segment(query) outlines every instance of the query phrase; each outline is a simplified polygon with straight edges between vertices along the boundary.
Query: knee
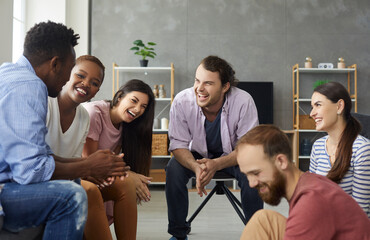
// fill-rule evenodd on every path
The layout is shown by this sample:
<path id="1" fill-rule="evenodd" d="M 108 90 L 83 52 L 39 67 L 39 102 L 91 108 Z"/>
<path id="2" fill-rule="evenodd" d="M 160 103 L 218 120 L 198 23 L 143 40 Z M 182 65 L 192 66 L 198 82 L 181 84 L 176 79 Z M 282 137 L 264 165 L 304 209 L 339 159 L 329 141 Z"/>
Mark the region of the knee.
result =
<path id="1" fill-rule="evenodd" d="M 166 167 L 166 175 L 167 177 L 176 178 L 185 174 L 186 168 L 181 165 L 173 156 L 168 163 Z"/>
<path id="2" fill-rule="evenodd" d="M 81 204 L 85 204 L 87 200 L 87 196 L 86 193 L 82 187 L 78 184 L 72 181 L 66 180 L 58 180 L 56 181 L 51 181 L 52 185 L 49 186 L 49 188 L 53 188 L 55 187 L 59 190 L 57 191 L 63 192 L 67 195 L 64 196 L 69 199 L 76 202 L 74 204 L 80 205 Z M 59 185 L 57 186 L 53 186 L 54 184 Z"/>
<path id="3" fill-rule="evenodd" d="M 266 223 L 267 222 L 271 222 L 272 220 L 282 218 L 282 219 L 286 218 L 277 212 L 272 210 L 265 209 L 261 209 L 256 212 L 255 213 L 252 217 L 251 220 L 253 221 Z"/>
<path id="4" fill-rule="evenodd" d="M 130 174 L 122 180 L 119 178 L 118 177 L 114 183 L 114 188 L 118 189 L 119 190 L 125 190 L 126 192 L 133 193 L 136 195 L 136 189 L 134 180 L 131 174 Z"/>
<path id="5" fill-rule="evenodd" d="M 87 214 L 87 196 L 85 190 L 80 185 L 75 183 L 76 182 L 68 181 L 58 181 L 59 187 L 58 185 L 58 190 L 66 193 L 65 198 L 66 196 L 66 207 L 74 210 L 73 212 L 75 213 L 76 219 L 77 228 L 82 228 L 86 220 Z"/>
<path id="6" fill-rule="evenodd" d="M 85 191 L 87 195 L 88 199 L 95 198 L 99 198 L 101 195 L 99 188 L 93 183 L 88 181 L 83 180 L 82 179 L 81 184 Z"/>

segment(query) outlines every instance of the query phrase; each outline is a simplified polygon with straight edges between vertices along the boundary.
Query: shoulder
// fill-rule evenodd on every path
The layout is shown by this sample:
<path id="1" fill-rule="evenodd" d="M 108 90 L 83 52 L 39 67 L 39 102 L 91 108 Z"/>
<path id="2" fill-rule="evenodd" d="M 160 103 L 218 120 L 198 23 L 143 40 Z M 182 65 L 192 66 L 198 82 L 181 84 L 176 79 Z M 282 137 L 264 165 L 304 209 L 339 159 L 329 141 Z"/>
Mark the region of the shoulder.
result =
<path id="1" fill-rule="evenodd" d="M 360 135 L 359 134 L 353 143 L 352 149 L 354 153 L 370 152 L 370 140 Z"/>
<path id="2" fill-rule="evenodd" d="M 77 114 L 81 120 L 89 119 L 89 114 L 87 110 L 81 105 L 81 104 L 77 106 L 76 110 Z"/>
<path id="3" fill-rule="evenodd" d="M 226 96 L 227 100 L 229 106 L 238 106 L 251 105 L 249 104 L 255 105 L 252 96 L 247 92 L 243 90 L 236 87 L 231 87 L 230 92 L 228 92 Z"/>
<path id="4" fill-rule="evenodd" d="M 325 136 L 320 138 L 315 141 L 313 145 L 316 147 L 325 145 L 326 139 L 327 141 L 328 136 L 327 135 Z"/>
<path id="5" fill-rule="evenodd" d="M 196 102 L 195 95 L 193 87 L 191 87 L 183 90 L 176 95 L 174 99 L 173 104 L 175 106 L 179 106 L 179 105 L 188 107 L 193 105 L 197 105 Z"/>
<path id="6" fill-rule="evenodd" d="M 193 99 L 194 101 L 195 95 L 193 87 L 190 88 L 188 88 L 183 90 L 176 95 L 174 101 L 179 101 Z"/>
<path id="7" fill-rule="evenodd" d="M 313 173 L 305 172 L 300 178 L 297 185 L 296 190 L 297 192 L 293 193 L 295 198 L 299 197 L 296 195 L 303 195 L 308 193 L 313 192 L 318 195 L 321 195 L 326 196 L 328 189 L 331 189 L 335 191 L 333 192 L 339 191 L 340 193 L 340 188 L 337 184 L 330 180 L 325 176 L 323 176 Z"/>
<path id="8" fill-rule="evenodd" d="M 97 114 L 101 114 L 109 111 L 110 107 L 110 103 L 106 101 L 102 100 L 98 100 L 100 101 L 96 101 L 85 103 L 82 104 L 82 105 L 86 110 L 90 116 Z"/>

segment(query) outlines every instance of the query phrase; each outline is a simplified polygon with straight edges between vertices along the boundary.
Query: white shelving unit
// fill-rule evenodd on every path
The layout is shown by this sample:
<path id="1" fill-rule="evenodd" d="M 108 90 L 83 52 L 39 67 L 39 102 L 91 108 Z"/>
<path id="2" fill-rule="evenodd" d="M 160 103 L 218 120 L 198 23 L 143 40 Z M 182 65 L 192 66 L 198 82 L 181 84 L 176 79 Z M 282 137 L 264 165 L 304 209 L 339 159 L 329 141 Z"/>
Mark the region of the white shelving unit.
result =
<path id="1" fill-rule="evenodd" d="M 297 64 L 292 67 L 292 84 L 293 96 L 292 100 L 293 104 L 293 129 L 298 130 L 297 141 L 297 153 L 300 153 L 299 149 L 300 147 L 299 141 L 300 135 L 310 133 L 319 133 L 314 129 L 300 129 L 300 114 L 301 110 L 300 103 L 305 104 L 310 104 L 311 100 L 310 98 L 303 98 L 299 96 L 301 96 L 300 91 L 306 89 L 300 89 L 300 75 L 305 74 L 305 75 L 316 74 L 320 75 L 335 74 L 347 74 L 347 89 L 349 93 L 353 103 L 354 107 L 354 111 L 357 112 L 357 66 L 358 65 L 354 64 L 345 68 L 338 69 L 338 68 L 329 69 L 317 68 L 300 68 L 298 64 Z M 299 165 L 299 159 L 309 159 L 311 156 L 305 156 L 299 155 L 297 160 Z"/>
<path id="2" fill-rule="evenodd" d="M 168 102 L 168 104 L 163 108 L 167 108 L 170 104 L 171 105 L 174 98 L 174 65 L 172 62 L 169 67 L 132 67 L 120 66 L 113 62 L 112 89 L 112 96 L 114 96 L 115 92 L 119 89 L 120 85 L 120 73 L 133 73 L 148 75 L 151 73 L 156 73 L 161 72 L 166 73 L 166 72 L 170 73 L 170 97 L 164 98 L 156 98 L 155 100 L 158 102 Z M 150 175 L 153 179 L 152 184 L 165 184 L 165 169 L 150 169 Z M 151 159 L 170 159 L 172 155 L 153 155 Z M 167 134 L 169 130 L 157 129 L 153 129 L 153 134 Z"/>

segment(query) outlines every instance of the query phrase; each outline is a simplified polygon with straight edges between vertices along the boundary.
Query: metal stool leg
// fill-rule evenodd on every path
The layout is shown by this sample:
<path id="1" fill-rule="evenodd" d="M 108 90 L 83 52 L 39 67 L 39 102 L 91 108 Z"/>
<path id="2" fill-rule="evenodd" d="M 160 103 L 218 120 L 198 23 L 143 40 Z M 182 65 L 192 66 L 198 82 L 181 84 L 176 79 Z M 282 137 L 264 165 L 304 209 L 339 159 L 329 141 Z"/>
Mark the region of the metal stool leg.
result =
<path id="1" fill-rule="evenodd" d="M 243 214 L 238 207 L 238 205 L 236 203 L 240 203 L 239 200 L 235 199 L 238 201 L 235 202 L 235 200 L 234 198 L 236 198 L 224 184 L 222 187 L 227 197 L 235 210 L 244 224 L 246 224 L 246 220 Z"/>
<path id="2" fill-rule="evenodd" d="M 209 200 L 218 189 L 219 187 L 217 184 L 208 195 L 202 203 L 193 214 L 189 219 L 187 222 L 190 224 L 199 213 Z"/>

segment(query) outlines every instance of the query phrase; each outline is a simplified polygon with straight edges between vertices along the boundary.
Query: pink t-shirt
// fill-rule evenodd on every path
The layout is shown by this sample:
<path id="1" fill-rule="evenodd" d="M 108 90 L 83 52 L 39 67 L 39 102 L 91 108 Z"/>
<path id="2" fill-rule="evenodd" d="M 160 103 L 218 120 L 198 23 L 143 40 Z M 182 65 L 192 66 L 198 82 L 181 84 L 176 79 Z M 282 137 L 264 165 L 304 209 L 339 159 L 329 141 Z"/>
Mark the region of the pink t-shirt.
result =
<path id="1" fill-rule="evenodd" d="M 338 185 L 327 178 L 316 174 L 307 172 L 302 175 L 299 180 L 289 204 L 290 209 L 289 212 L 284 239 L 289 240 L 298 239 L 303 240 L 307 239 L 324 240 L 334 239 L 339 240 L 360 240 L 370 239 L 370 221 L 365 213 L 353 198 L 342 190 Z"/>
<path id="2" fill-rule="evenodd" d="M 121 124 L 119 129 L 115 128 L 111 120 L 109 111 L 110 109 L 110 103 L 103 100 L 99 100 L 101 101 L 97 101 L 85 103 L 83 105 L 89 114 L 90 118 L 90 128 L 87 137 L 99 142 L 98 149 L 110 149 L 112 152 L 117 146 L 117 145 L 121 144 L 122 126 Z"/>

